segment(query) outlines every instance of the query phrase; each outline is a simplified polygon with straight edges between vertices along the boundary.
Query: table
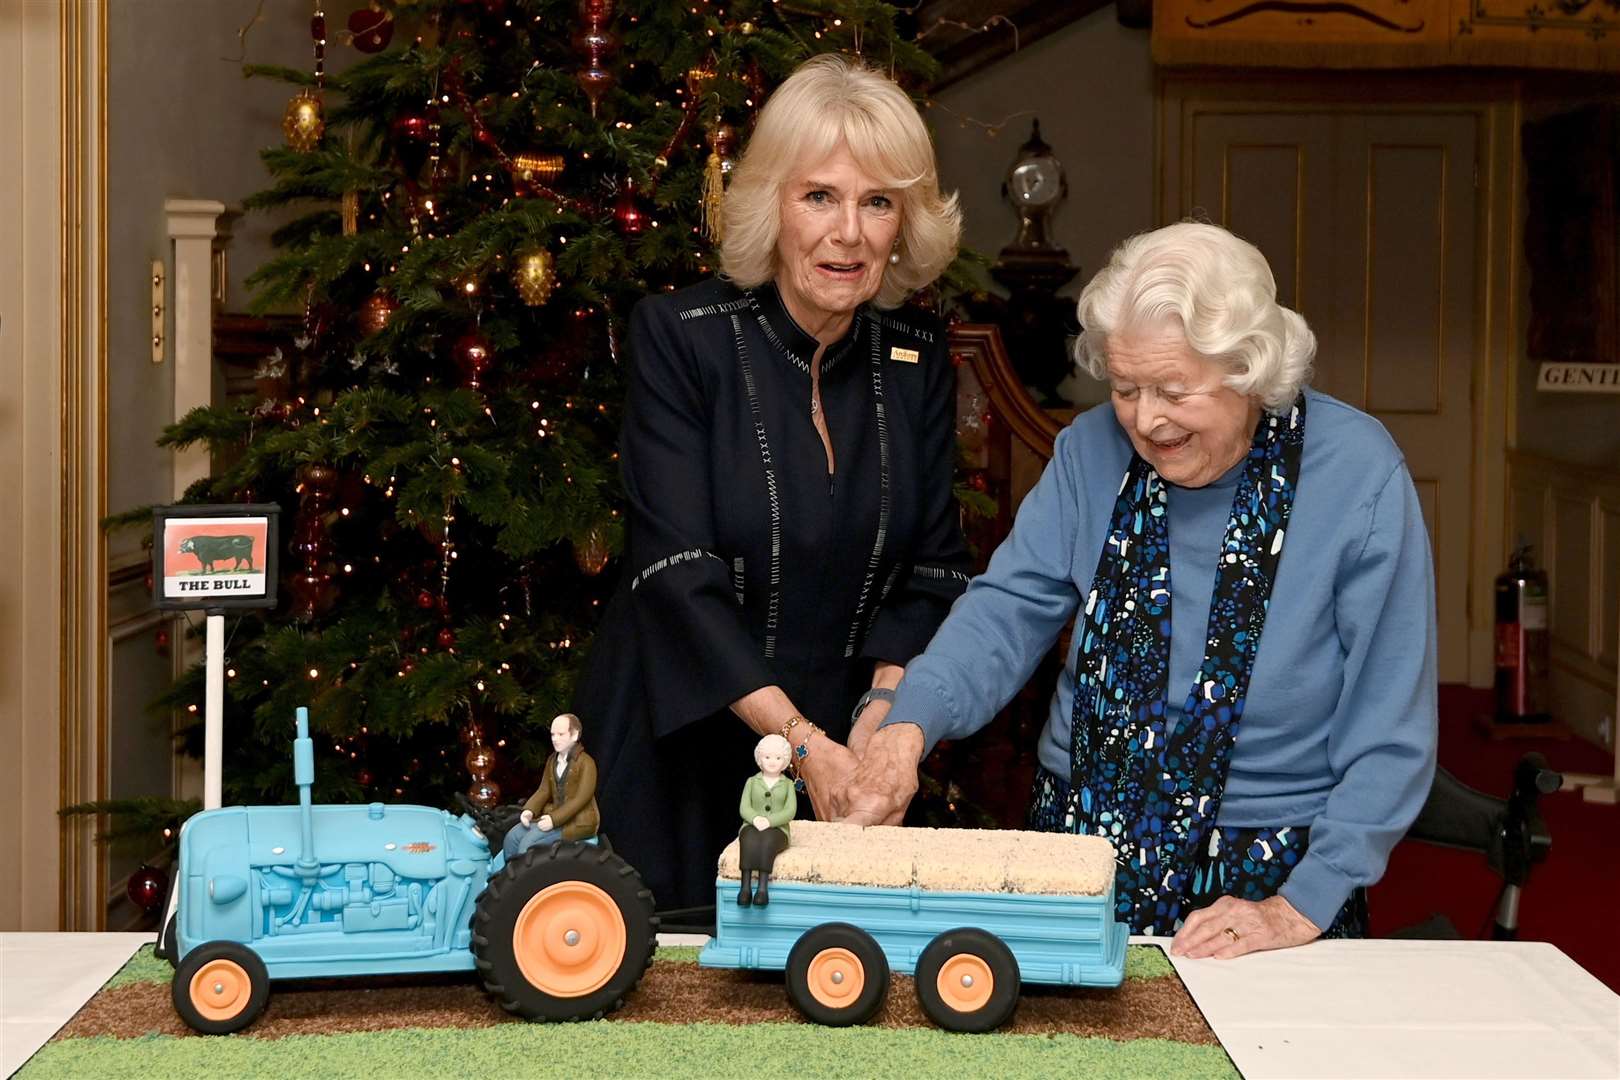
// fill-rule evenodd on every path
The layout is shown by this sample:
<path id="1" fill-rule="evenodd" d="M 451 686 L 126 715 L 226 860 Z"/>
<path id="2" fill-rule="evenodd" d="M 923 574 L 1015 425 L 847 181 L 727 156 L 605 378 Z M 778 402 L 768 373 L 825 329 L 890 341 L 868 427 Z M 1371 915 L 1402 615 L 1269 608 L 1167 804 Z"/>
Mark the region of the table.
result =
<path id="1" fill-rule="evenodd" d="M 1541 943 L 1383 941 L 1331 941 L 1229 961 L 1172 959 L 1173 965 L 1246 1080 L 1409 1077 L 1460 1078 L 1620 1078 L 1620 998 L 1552 945 Z M 0 1075 L 11 1075 L 68 1020 L 151 934 L 0 934 Z M 704 937 L 660 934 L 661 945 L 702 944 Z M 1164 944 L 1153 938 L 1132 938 L 1132 944 Z"/>

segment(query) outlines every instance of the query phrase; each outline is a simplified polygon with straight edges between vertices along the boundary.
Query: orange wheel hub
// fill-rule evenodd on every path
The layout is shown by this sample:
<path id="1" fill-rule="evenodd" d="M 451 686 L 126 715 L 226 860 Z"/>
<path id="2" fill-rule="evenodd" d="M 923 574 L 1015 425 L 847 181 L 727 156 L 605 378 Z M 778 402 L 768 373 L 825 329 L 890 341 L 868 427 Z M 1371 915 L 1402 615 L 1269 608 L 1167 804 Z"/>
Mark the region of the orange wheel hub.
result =
<path id="1" fill-rule="evenodd" d="M 810 961 L 807 968 L 807 987 L 812 997 L 823 1006 L 836 1009 L 850 1006 L 858 999 L 865 986 L 866 977 L 864 966 L 856 955 L 848 949 L 836 947 L 821 950 Z"/>
<path id="2" fill-rule="evenodd" d="M 941 967 L 936 980 L 936 987 L 943 1004 L 963 1014 L 977 1012 L 987 1004 L 994 991 L 994 977 L 988 964 L 979 956 L 969 953 L 960 953 L 949 957 Z"/>
<path id="3" fill-rule="evenodd" d="M 549 886 L 533 896 L 519 913 L 513 931 L 513 952 L 522 975 L 535 989 L 555 997 L 579 997 L 601 989 L 622 966 L 626 952 L 627 932 L 623 916 L 610 896 L 601 889 L 584 881 L 568 881 Z"/>
<path id="4" fill-rule="evenodd" d="M 221 958 L 204 963 L 193 976 L 189 985 L 190 1001 L 200 1016 L 209 1021 L 219 1022 L 231 1020 L 243 1012 L 250 1002 L 252 991 L 251 979 L 242 966 L 233 961 Z"/>

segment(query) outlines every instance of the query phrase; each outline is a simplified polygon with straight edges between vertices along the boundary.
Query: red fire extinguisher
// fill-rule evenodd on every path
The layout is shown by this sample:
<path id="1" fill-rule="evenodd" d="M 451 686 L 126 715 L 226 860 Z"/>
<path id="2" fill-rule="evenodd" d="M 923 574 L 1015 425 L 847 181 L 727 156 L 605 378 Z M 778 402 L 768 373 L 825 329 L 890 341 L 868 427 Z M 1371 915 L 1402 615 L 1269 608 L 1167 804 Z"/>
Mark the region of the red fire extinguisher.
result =
<path id="1" fill-rule="evenodd" d="M 1549 639 L 1548 632 L 1548 580 L 1545 571 L 1535 568 L 1531 546 L 1521 544 L 1513 553 L 1508 570 L 1495 579 L 1495 670 L 1496 720 L 1500 723 L 1533 723 L 1550 721 L 1548 706 Z"/>

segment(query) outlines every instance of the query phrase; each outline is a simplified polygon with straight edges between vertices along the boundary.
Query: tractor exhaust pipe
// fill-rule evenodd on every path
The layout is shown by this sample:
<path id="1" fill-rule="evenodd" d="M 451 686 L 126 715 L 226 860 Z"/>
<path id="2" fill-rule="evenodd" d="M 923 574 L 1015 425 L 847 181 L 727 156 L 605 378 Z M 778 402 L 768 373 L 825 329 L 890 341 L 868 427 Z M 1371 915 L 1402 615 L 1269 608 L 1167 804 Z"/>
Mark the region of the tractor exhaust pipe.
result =
<path id="1" fill-rule="evenodd" d="M 313 742 L 309 735 L 307 707 L 298 707 L 296 711 L 296 737 L 294 743 L 294 774 L 299 793 L 301 832 L 301 845 L 297 868 L 305 878 L 314 878 L 320 866 L 313 854 L 312 787 L 314 776 L 314 755 Z"/>

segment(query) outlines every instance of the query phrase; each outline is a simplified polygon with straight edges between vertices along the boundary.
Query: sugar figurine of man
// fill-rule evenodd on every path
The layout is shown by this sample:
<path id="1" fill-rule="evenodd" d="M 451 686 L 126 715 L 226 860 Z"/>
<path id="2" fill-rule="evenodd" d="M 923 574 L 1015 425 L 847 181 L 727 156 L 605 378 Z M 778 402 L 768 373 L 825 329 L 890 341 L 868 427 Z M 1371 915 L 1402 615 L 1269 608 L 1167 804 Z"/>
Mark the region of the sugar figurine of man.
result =
<path id="1" fill-rule="evenodd" d="M 535 845 L 588 839 L 596 835 L 600 822 L 595 796 L 597 781 L 596 764 L 580 745 L 581 723 L 576 714 L 564 713 L 553 719 L 549 730 L 554 750 L 545 763 L 540 787 L 525 804 L 518 823 L 508 833 L 502 846 L 508 863 Z"/>

